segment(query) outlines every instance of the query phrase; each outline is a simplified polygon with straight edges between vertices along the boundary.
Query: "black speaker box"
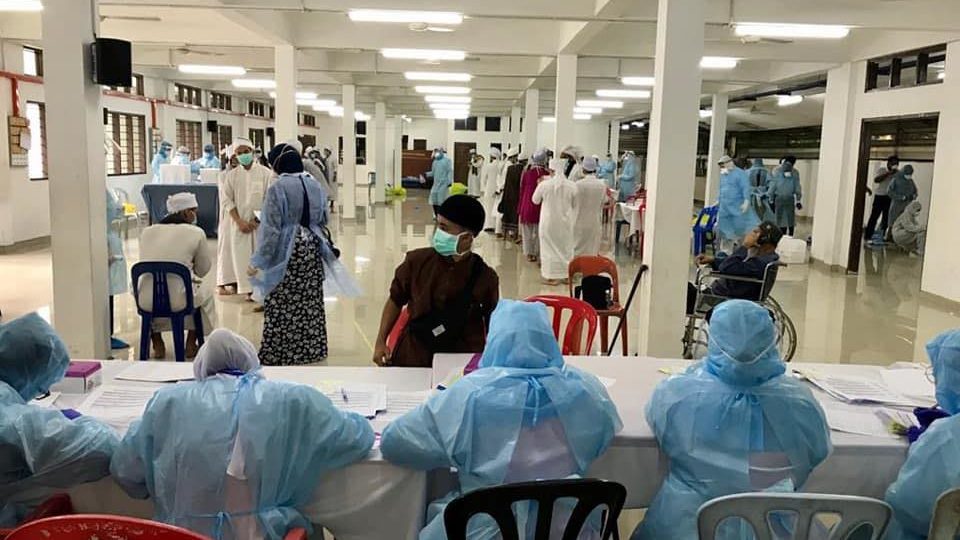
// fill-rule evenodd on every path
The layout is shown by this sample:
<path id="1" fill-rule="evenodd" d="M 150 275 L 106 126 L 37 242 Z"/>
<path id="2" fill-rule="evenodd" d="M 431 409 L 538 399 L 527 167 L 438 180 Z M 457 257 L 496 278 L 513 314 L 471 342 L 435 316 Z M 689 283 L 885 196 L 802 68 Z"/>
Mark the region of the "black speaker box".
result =
<path id="1" fill-rule="evenodd" d="M 92 56 L 93 79 L 95 83 L 107 86 L 128 87 L 132 85 L 132 60 L 131 43 L 127 41 L 109 38 L 98 38 L 91 44 Z"/>
<path id="2" fill-rule="evenodd" d="M 212 120 L 208 120 L 207 123 L 207 131 L 210 132 L 217 132 L 218 130 L 218 125 L 216 121 Z"/>

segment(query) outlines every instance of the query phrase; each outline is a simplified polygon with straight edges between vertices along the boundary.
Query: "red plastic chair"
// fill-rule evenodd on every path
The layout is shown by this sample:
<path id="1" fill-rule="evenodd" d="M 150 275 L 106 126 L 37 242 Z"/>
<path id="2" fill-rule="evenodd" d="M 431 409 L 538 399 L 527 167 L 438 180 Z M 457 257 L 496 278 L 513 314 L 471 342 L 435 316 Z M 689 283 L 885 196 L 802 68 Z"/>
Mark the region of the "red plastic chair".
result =
<path id="1" fill-rule="evenodd" d="M 386 342 L 387 349 L 392 353 L 409 322 L 410 316 L 407 307 L 404 305 L 398 318 L 388 336 Z"/>
<path id="2" fill-rule="evenodd" d="M 578 355 L 589 354 L 592 347 L 598 324 L 598 315 L 596 311 L 590 304 L 575 298 L 552 295 L 541 295 L 527 298 L 525 302 L 540 302 L 553 309 L 553 331 L 561 345 L 562 355 Z M 570 311 L 571 315 L 562 338 L 560 328 L 564 311 Z M 584 322 L 587 324 L 587 337 L 585 347 L 581 347 Z"/>
<path id="3" fill-rule="evenodd" d="M 612 295 L 613 305 L 608 310 L 596 310 L 600 324 L 601 350 L 602 354 L 607 354 L 609 341 L 608 330 L 608 322 L 610 317 L 622 319 L 622 353 L 625 357 L 629 354 L 627 313 L 625 308 L 620 304 L 619 291 L 619 280 L 617 267 L 615 262 L 605 257 L 599 256 L 581 256 L 573 259 L 568 266 L 569 288 L 569 296 L 574 298 L 574 280 L 576 275 L 580 273 L 581 279 L 588 276 L 603 275 L 609 276 L 612 283 Z"/>
<path id="4" fill-rule="evenodd" d="M 68 516 L 46 518 L 28 523 L 16 529 L 8 536 L 6 540 L 92 540 L 96 538 L 115 540 L 210 540 L 206 537 L 182 528 L 147 520 L 111 515 L 80 514 Z"/>
<path id="5" fill-rule="evenodd" d="M 308 536 L 306 530 L 302 528 L 297 528 L 289 531 L 284 538 L 284 540 L 307 540 Z M 320 537 L 323 538 L 323 536 Z"/>

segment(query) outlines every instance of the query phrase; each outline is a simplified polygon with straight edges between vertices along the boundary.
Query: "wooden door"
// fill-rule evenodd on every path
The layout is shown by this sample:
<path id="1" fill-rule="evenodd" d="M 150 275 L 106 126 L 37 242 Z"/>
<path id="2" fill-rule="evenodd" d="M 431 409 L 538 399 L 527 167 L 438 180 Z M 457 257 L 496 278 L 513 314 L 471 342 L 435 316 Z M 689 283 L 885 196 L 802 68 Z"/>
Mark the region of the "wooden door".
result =
<path id="1" fill-rule="evenodd" d="M 454 164 L 454 181 L 467 185 L 471 156 L 469 151 L 476 150 L 476 143 L 457 142 L 455 143 L 453 160 Z"/>

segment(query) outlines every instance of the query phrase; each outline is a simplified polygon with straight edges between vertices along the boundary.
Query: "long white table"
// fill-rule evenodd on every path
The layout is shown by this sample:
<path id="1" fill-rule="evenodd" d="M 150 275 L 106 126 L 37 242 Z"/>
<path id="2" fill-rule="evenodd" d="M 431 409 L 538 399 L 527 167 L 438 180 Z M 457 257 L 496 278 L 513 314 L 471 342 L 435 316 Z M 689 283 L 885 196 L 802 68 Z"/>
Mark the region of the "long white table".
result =
<path id="1" fill-rule="evenodd" d="M 376 447 L 364 461 L 330 473 L 322 478 L 308 507 L 302 509 L 310 520 L 333 532 L 337 539 L 371 540 L 389 538 L 415 539 L 423 525 L 427 497 L 427 474 L 391 465 L 382 459 Z M 309 384 L 335 380 L 347 383 L 357 382 L 386 384 L 389 390 L 407 392 L 431 389 L 431 370 L 420 368 L 312 367 L 264 367 L 266 378 Z M 153 515 L 153 503 L 129 498 L 110 477 L 97 482 L 81 485 L 69 491 L 77 512 L 119 514 L 147 518 Z M 133 362 L 103 361 L 103 382 L 135 386 L 147 384 L 131 381 L 115 381 L 115 376 Z M 86 396 L 64 394 L 56 401 L 59 408 L 77 407 Z M 383 422 L 375 419 L 372 423 L 377 431 L 381 431 Z M 184 369 L 192 369 L 191 364 L 182 364 Z"/>
<path id="2" fill-rule="evenodd" d="M 615 438 L 611 448 L 589 469 L 590 476 L 617 481 L 625 485 L 628 491 L 627 508 L 641 508 L 648 506 L 658 489 L 667 470 L 668 460 L 660 452 L 655 438 L 645 418 L 645 408 L 657 384 L 671 373 L 679 373 L 690 365 L 690 361 L 634 357 L 591 357 L 567 357 L 567 363 L 598 376 L 617 380 L 608 391 L 618 410 L 624 425 L 623 429 Z M 896 477 L 906 457 L 908 446 L 904 440 L 870 437 L 832 431 L 833 452 L 811 475 L 804 487 L 804 491 L 838 494 L 869 496 L 882 499 L 886 489 Z M 824 374 L 853 375 L 879 379 L 881 367 L 875 366 L 802 363 L 798 365 Z M 443 382 L 453 371 L 462 370 L 471 355 L 437 355 L 434 360 L 433 385 Z M 815 396 L 824 406 L 837 400 L 813 387 Z"/>

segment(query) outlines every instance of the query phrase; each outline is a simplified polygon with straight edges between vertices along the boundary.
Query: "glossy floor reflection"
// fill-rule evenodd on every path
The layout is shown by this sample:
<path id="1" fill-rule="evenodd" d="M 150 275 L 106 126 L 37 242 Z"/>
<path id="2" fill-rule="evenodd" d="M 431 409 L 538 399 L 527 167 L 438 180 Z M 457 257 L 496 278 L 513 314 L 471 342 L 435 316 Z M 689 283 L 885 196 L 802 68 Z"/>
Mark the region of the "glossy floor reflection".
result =
<path id="1" fill-rule="evenodd" d="M 923 347 L 927 340 L 944 329 L 960 326 L 960 316 L 953 307 L 919 294 L 922 259 L 891 250 L 865 251 L 860 275 L 847 275 L 812 266 L 792 266 L 782 271 L 774 294 L 794 321 L 800 336 L 796 361 L 887 364 L 898 360 L 925 359 Z M 358 299 L 329 299 L 326 303 L 331 365 L 369 365 L 382 307 L 395 269 L 407 250 L 428 246 L 433 232 L 432 215 L 424 197 L 414 194 L 410 199 L 387 206 L 361 209 L 357 221 L 345 223 L 336 213 L 332 228 L 345 265 L 354 272 L 365 293 Z M 49 316 L 52 295 L 50 248 L 27 248 L 0 256 L 0 304 L 5 320 L 36 309 Z M 518 246 L 484 234 L 476 249 L 500 275 L 502 298 L 522 298 L 538 294 L 566 294 L 566 286 L 551 287 L 542 283 L 537 266 L 524 261 Z M 262 327 L 262 314 L 252 313 L 253 305 L 238 297 L 217 297 L 220 325 L 235 330 L 259 344 Z M 114 353 L 125 358 L 135 358 L 140 322 L 130 294 L 116 298 L 116 335 L 135 347 Z M 625 300 L 640 261 L 622 249 L 613 255 L 611 239 L 605 238 L 605 250 L 619 263 L 621 296 Z M 125 245 L 128 266 L 137 261 L 139 248 L 134 229 Z M 630 338 L 637 336 L 637 301 L 630 313 Z M 802 225 L 798 236 L 804 237 L 810 223 Z M 631 340 L 630 350 L 636 352 L 636 342 Z M 168 335 L 168 357 L 173 354 Z M 215 252 L 215 241 L 210 241 L 210 248 Z"/>

